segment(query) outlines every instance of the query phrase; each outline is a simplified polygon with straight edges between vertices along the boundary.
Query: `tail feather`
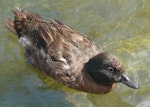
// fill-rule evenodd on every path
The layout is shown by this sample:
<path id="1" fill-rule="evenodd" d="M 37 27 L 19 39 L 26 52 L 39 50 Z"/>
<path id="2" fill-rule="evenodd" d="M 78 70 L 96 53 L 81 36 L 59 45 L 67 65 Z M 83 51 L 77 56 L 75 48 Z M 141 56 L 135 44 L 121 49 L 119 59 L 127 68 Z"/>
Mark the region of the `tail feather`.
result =
<path id="1" fill-rule="evenodd" d="M 14 13 L 15 17 L 15 19 L 11 19 L 11 18 L 6 19 L 6 23 L 5 24 L 7 28 L 7 29 L 16 34 L 18 33 L 15 26 L 17 26 L 15 24 L 15 20 L 19 18 L 19 17 L 26 16 L 24 15 L 23 14 L 23 13 L 21 9 L 19 8 L 15 8 L 11 11 Z"/>
<path id="2" fill-rule="evenodd" d="M 5 24 L 7 28 L 7 29 L 16 34 L 17 33 L 14 27 L 14 20 L 13 20 L 9 18 L 10 19 L 7 19 Z"/>
<path id="3" fill-rule="evenodd" d="M 35 22 L 41 22 L 39 21 L 43 18 L 38 14 L 34 12 L 26 11 L 25 11 L 20 8 L 15 8 L 11 11 L 14 13 L 14 18 L 13 20 L 11 19 L 10 18 L 6 20 L 6 27 L 12 32 L 17 34 L 19 38 L 23 35 L 28 33 L 30 30 L 31 29 L 35 28 L 37 23 Z"/>

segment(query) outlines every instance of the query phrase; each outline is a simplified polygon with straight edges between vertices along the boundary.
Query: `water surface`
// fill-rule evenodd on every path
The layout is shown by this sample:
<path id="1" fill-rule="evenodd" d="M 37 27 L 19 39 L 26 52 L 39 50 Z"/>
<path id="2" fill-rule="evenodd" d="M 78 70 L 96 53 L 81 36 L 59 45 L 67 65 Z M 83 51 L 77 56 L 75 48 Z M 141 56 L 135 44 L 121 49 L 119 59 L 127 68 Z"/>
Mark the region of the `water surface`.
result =
<path id="1" fill-rule="evenodd" d="M 150 0 L 87 0 L 77 0 L 73 1 L 65 0 L 32 0 L 28 1 L 22 0 L 6 0 L 0 2 L 0 69 L 0 106 L 3 107 L 118 107 L 150 107 L 150 39 Z M 15 7 L 19 7 L 35 11 L 41 14 L 45 19 L 52 18 L 59 20 L 88 35 L 92 39 L 97 42 L 100 47 L 104 50 L 116 54 L 125 65 L 127 73 L 134 81 L 140 85 L 140 87 L 138 90 L 134 90 L 125 86 L 122 84 L 118 84 L 116 88 L 108 94 L 100 95 L 90 94 L 75 90 L 67 87 L 58 83 L 42 73 L 38 70 L 27 64 L 23 54 L 23 50 L 18 43 L 18 39 L 15 35 L 11 33 L 5 28 L 4 23 L 5 19 L 9 17 L 13 17 L 11 9 Z"/>

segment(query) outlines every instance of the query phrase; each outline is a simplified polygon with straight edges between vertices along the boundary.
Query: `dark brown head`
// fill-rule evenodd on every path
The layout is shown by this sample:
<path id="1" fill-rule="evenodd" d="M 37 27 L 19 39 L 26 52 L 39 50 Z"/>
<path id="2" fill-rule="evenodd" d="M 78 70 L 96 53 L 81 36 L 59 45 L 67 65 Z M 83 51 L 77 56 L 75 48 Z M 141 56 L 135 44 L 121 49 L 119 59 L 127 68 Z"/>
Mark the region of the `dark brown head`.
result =
<path id="1" fill-rule="evenodd" d="M 121 82 L 130 87 L 136 89 L 138 88 L 138 85 L 137 85 L 129 79 L 127 75 L 125 74 L 125 70 L 123 65 L 121 61 L 115 56 L 111 54 L 104 52 L 102 53 L 101 53 L 89 60 L 89 63 L 88 61 L 86 68 L 87 66 L 87 72 L 91 77 L 97 84 L 101 84 L 106 86 L 113 85 L 111 84 Z"/>

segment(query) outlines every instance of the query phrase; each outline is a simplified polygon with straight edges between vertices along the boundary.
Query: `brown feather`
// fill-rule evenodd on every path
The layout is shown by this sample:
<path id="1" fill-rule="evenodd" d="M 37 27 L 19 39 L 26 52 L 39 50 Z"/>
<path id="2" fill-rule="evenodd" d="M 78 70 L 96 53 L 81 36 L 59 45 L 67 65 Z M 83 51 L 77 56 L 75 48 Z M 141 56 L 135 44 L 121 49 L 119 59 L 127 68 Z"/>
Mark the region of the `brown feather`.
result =
<path id="1" fill-rule="evenodd" d="M 14 27 L 14 21 L 13 20 L 9 18 L 10 19 L 7 19 L 5 24 L 7 28 L 7 29 L 16 34 L 17 33 Z"/>
<path id="2" fill-rule="evenodd" d="M 24 43 L 22 43 L 25 49 L 25 55 L 28 61 L 29 60 L 36 67 L 43 71 L 53 78 L 62 83 L 74 88 L 88 92 L 95 93 L 107 92 L 111 90 L 114 86 L 114 83 L 110 86 L 105 86 L 95 83 L 95 81 L 85 72 L 86 70 L 86 66 L 85 66 L 88 61 L 95 56 L 103 52 L 96 44 L 85 35 L 80 33 L 73 29 L 71 27 L 56 20 L 52 19 L 50 21 L 46 21 L 38 14 L 33 12 L 20 10 L 22 9 L 15 8 L 12 12 L 16 15 L 15 16 L 14 20 L 10 19 L 7 20 L 6 25 L 8 29 L 14 33 L 18 33 L 17 34 L 20 39 L 19 41 Z M 116 64 L 118 65 L 113 64 L 119 68 L 123 67 L 122 66 L 119 60 L 118 61 L 116 57 Z"/>

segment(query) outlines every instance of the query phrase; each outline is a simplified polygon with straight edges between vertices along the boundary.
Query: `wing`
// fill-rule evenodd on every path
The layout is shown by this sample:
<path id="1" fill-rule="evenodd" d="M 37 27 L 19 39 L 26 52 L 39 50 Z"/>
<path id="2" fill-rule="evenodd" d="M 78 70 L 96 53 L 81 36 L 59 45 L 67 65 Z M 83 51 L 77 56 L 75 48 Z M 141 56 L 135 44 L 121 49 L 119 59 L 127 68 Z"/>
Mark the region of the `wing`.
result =
<path id="1" fill-rule="evenodd" d="M 46 49 L 48 53 L 55 62 L 59 62 L 60 64 L 57 63 L 59 67 L 60 67 L 63 69 L 67 69 L 71 68 L 75 70 L 76 71 L 80 65 L 84 65 L 90 58 L 96 55 L 100 52 L 102 51 L 102 50 L 98 48 L 98 46 L 85 35 L 82 34 L 73 29 L 67 25 L 60 22 L 56 20 L 52 20 L 48 23 L 39 25 L 38 30 L 40 33 L 40 34 L 45 41 L 47 45 L 47 49 Z"/>

